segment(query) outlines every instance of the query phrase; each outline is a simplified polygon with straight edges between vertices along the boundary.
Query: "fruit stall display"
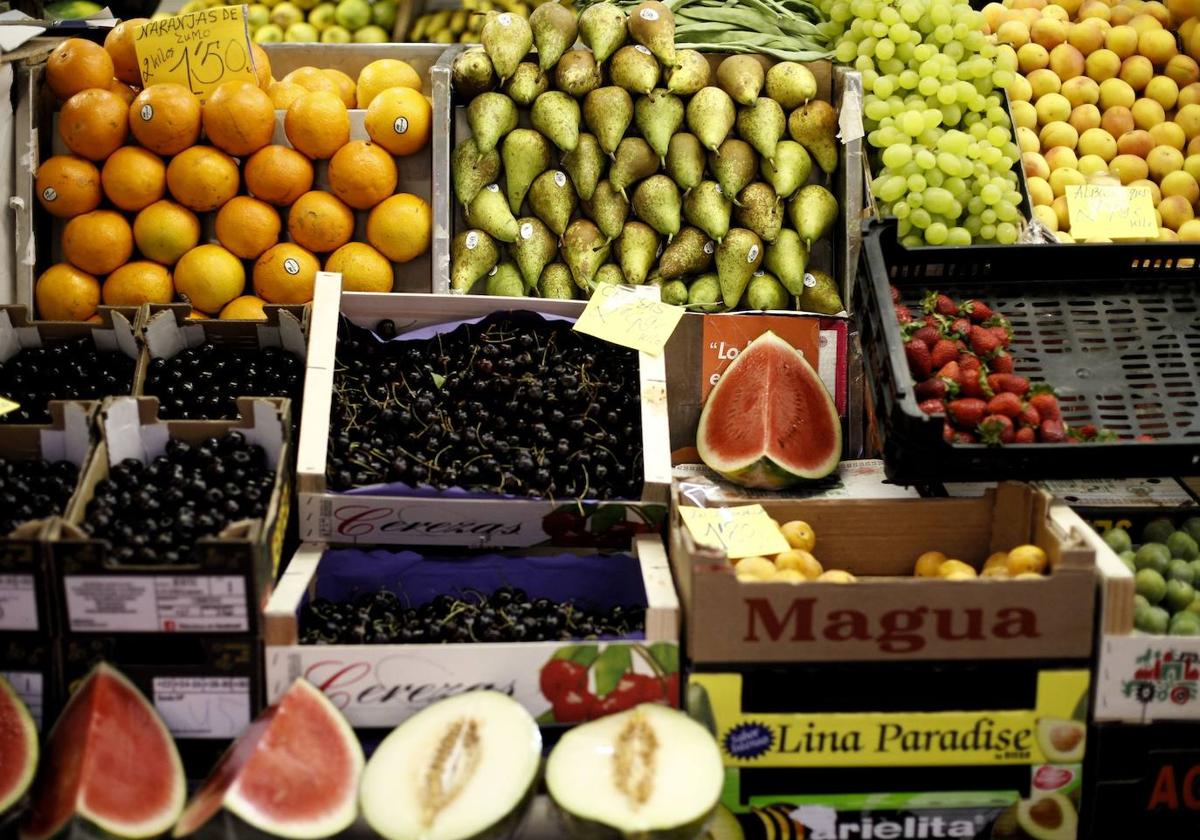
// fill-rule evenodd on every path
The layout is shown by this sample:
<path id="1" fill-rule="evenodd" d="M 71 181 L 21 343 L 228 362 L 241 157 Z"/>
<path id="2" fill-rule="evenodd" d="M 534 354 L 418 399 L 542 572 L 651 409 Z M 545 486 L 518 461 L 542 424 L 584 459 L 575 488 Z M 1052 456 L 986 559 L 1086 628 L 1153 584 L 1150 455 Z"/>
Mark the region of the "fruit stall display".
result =
<path id="1" fill-rule="evenodd" d="M 411 4 L 411 23 L 403 40 L 411 42 L 423 42 L 447 44 L 458 43 L 478 43 L 481 30 L 488 12 L 508 13 L 528 18 L 532 11 L 551 0 L 471 0 L 427 0 L 423 3 L 414 0 Z M 572 4 L 568 2 L 561 4 L 569 8 Z"/>

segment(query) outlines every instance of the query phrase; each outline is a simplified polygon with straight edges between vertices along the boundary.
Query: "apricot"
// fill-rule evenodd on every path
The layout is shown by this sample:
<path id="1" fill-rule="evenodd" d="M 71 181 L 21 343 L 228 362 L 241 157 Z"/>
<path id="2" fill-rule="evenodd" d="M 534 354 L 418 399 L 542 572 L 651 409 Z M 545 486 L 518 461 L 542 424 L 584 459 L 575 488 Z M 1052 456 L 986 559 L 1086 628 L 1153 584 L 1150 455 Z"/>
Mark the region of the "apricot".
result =
<path id="1" fill-rule="evenodd" d="M 1130 109 L 1122 106 L 1115 106 L 1103 111 L 1100 127 L 1107 131 L 1117 139 L 1125 133 L 1134 129 L 1135 125 Z"/>
<path id="2" fill-rule="evenodd" d="M 1027 177 L 1032 177 L 1049 178 L 1051 170 L 1047 161 L 1040 153 L 1034 152 L 1026 152 L 1022 154 L 1022 163 L 1024 171 Z"/>
<path id="3" fill-rule="evenodd" d="M 1158 28 L 1141 32 L 1139 36 L 1138 52 L 1149 59 L 1156 66 L 1165 66 L 1168 61 L 1178 53 L 1174 33 Z"/>
<path id="4" fill-rule="evenodd" d="M 1184 223 L 1194 218 L 1194 213 L 1191 203 L 1181 195 L 1172 195 L 1162 199 L 1156 207 L 1161 218 L 1161 225 L 1177 232 Z"/>
<path id="5" fill-rule="evenodd" d="M 1163 198 L 1174 196 L 1180 196 L 1186 199 L 1189 203 L 1194 205 L 1200 198 L 1200 187 L 1195 176 L 1185 169 L 1181 169 L 1167 174 L 1160 182 L 1160 188 Z"/>
<path id="6" fill-rule="evenodd" d="M 1072 111 L 1068 121 L 1081 135 L 1088 130 L 1099 128 L 1101 121 L 1101 115 L 1099 109 L 1093 104 L 1088 103 L 1076 106 Z"/>
<path id="7" fill-rule="evenodd" d="M 1161 182 L 1168 174 L 1182 170 L 1185 158 L 1181 151 L 1171 146 L 1155 146 L 1146 157 L 1150 178 Z"/>
<path id="8" fill-rule="evenodd" d="M 1188 104 L 1178 109 L 1173 120 L 1182 127 L 1186 136 L 1189 141 L 1200 133 L 1200 104 Z"/>
<path id="9" fill-rule="evenodd" d="M 1165 111 L 1174 108 L 1179 94 L 1179 86 L 1171 77 L 1163 75 L 1152 77 L 1144 89 L 1144 96 L 1154 100 L 1160 104 Z"/>
<path id="10" fill-rule="evenodd" d="M 1124 133 L 1117 139 L 1118 155 L 1132 155 L 1145 159 L 1154 147 L 1153 140 L 1147 131 L 1140 129 L 1135 129 Z"/>
<path id="11" fill-rule="evenodd" d="M 1026 78 L 1031 90 L 1031 101 L 1035 102 L 1047 94 L 1061 92 L 1062 82 L 1057 73 L 1052 70 L 1044 68 L 1039 68 L 1027 73 Z"/>
<path id="12" fill-rule="evenodd" d="M 1148 174 L 1148 166 L 1144 158 L 1131 154 L 1120 154 L 1109 163 L 1109 173 L 1118 178 L 1123 185 L 1127 185 L 1133 181 L 1146 178 Z"/>
<path id="13" fill-rule="evenodd" d="M 1116 78 L 1110 78 L 1100 83 L 1099 107 L 1103 110 L 1116 106 L 1131 108 L 1137 97 L 1134 88 L 1122 79 Z"/>
<path id="14" fill-rule="evenodd" d="M 1051 204 L 1054 198 L 1053 191 L 1045 177 L 1038 176 L 1027 176 L 1027 184 L 1032 202 L 1035 206 Z"/>
<path id="15" fill-rule="evenodd" d="M 1086 68 L 1086 60 L 1083 52 L 1071 43 L 1063 43 L 1054 47 L 1050 52 L 1050 60 L 1049 67 L 1063 82 L 1076 76 L 1083 75 Z"/>
<path id="16" fill-rule="evenodd" d="M 1101 128 L 1090 128 L 1080 135 L 1076 149 L 1085 156 L 1096 156 L 1102 159 L 1106 165 L 1118 154 L 1118 143 L 1108 132 Z"/>
<path id="17" fill-rule="evenodd" d="M 1039 45 L 1048 51 L 1061 44 L 1066 42 L 1068 31 L 1068 27 L 1065 21 L 1047 17 L 1043 15 L 1030 26 L 1030 35 L 1033 43 Z"/>
<path id="18" fill-rule="evenodd" d="M 1094 80 L 1086 76 L 1076 76 L 1063 84 L 1060 93 L 1066 97 L 1073 108 L 1085 104 L 1096 104 L 1099 100 L 1099 84 Z"/>
<path id="19" fill-rule="evenodd" d="M 1144 89 L 1154 75 L 1153 65 L 1149 59 L 1141 55 L 1133 55 L 1123 61 L 1118 77 L 1136 91 Z"/>
<path id="20" fill-rule="evenodd" d="M 1121 68 L 1122 59 L 1115 51 L 1105 48 L 1094 51 L 1085 58 L 1085 71 L 1087 76 L 1098 82 L 1102 82 L 1107 79 L 1116 77 Z"/>
<path id="21" fill-rule="evenodd" d="M 1138 44 L 1138 33 L 1133 27 L 1126 25 L 1118 25 L 1112 27 L 1105 35 L 1105 48 L 1119 56 L 1122 60 L 1136 53 Z"/>
<path id="22" fill-rule="evenodd" d="M 1038 99 L 1035 103 L 1035 107 L 1040 125 L 1044 125 L 1056 121 L 1066 121 L 1071 113 L 1072 107 L 1069 101 L 1062 95 L 1058 93 L 1048 93 Z"/>
<path id="23" fill-rule="evenodd" d="M 1165 112 L 1163 107 L 1156 99 L 1142 98 L 1135 101 L 1131 109 L 1136 128 L 1147 130 L 1154 126 L 1161 124 L 1165 119 Z"/>
<path id="24" fill-rule="evenodd" d="M 1179 125 L 1171 121 L 1164 121 L 1148 129 L 1151 138 L 1156 146 L 1161 145 L 1171 146 L 1183 151 L 1187 142 L 1186 136 Z"/>

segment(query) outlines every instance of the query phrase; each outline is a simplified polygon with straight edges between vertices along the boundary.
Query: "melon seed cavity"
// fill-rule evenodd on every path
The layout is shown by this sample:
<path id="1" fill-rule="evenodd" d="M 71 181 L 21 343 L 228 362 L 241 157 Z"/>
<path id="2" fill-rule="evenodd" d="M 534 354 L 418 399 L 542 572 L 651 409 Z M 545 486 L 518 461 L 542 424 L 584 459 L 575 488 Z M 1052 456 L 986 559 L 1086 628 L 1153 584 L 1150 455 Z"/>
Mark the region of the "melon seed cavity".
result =
<path id="1" fill-rule="evenodd" d="M 615 786 L 630 802 L 633 808 L 637 809 L 646 803 L 653 794 L 655 757 L 658 747 L 658 740 L 652 727 L 642 715 L 636 714 L 626 722 L 619 735 L 613 757 L 613 770 Z"/>
<path id="2" fill-rule="evenodd" d="M 431 826 L 442 811 L 456 799 L 476 772 L 481 758 L 481 741 L 477 720 L 464 718 L 452 722 L 439 743 L 433 761 L 425 772 L 420 791 L 420 800 L 423 812 L 423 823 L 426 828 Z"/>

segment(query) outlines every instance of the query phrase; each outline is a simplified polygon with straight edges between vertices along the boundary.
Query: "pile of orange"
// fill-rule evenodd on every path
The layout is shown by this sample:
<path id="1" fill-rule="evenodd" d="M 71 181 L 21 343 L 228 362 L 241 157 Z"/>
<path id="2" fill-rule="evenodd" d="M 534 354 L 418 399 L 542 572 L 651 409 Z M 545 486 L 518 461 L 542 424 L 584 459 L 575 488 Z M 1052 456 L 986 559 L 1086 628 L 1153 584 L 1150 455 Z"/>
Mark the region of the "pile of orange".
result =
<path id="1" fill-rule="evenodd" d="M 138 18 L 115 26 L 101 46 L 79 38 L 66 39 L 48 58 L 44 81 L 61 101 L 58 133 L 71 154 L 50 157 L 36 171 L 36 195 L 47 212 L 63 221 L 60 262 L 40 274 L 34 291 L 40 318 L 82 321 L 94 317 L 98 304 L 133 305 L 187 299 L 198 313 L 225 318 L 261 318 L 263 303 L 302 304 L 311 300 L 317 270 L 341 271 L 345 290 L 392 291 L 394 266 L 427 252 L 432 232 L 431 207 L 418 196 L 395 192 L 399 174 L 394 156 L 410 155 L 425 147 L 430 136 L 431 106 L 420 90 L 420 76 L 405 62 L 388 59 L 367 65 L 356 80 L 339 71 L 304 66 L 274 81 L 265 51 L 253 44 L 257 82 L 233 81 L 220 85 L 203 104 L 188 88 L 159 83 L 142 90 L 132 38 Z M 365 108 L 364 124 L 370 140 L 351 140 L 349 108 Z M 328 189 L 314 188 L 314 161 L 327 160 Z M 274 144 L 277 110 L 282 110 L 287 144 Z M 202 214 L 212 214 L 215 242 L 203 241 Z M 356 229 L 365 232 L 366 242 L 355 241 Z M 356 211 L 366 214 L 365 224 L 357 224 Z"/>

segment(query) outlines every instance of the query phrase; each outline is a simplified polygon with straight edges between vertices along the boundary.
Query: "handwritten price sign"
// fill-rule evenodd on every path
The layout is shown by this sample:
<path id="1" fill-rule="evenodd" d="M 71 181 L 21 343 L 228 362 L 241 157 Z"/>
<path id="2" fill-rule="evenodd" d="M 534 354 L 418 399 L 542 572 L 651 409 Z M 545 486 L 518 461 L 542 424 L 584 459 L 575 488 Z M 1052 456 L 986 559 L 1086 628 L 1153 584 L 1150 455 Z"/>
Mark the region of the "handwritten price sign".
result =
<path id="1" fill-rule="evenodd" d="M 684 308 L 661 303 L 657 286 L 627 286 L 605 283 L 595 290 L 584 311 L 576 323 L 574 329 L 612 343 L 638 350 L 653 356 L 659 355 L 684 314 Z"/>
<path id="2" fill-rule="evenodd" d="M 1156 238 L 1159 232 L 1150 188 L 1113 185 L 1087 185 L 1068 185 L 1066 192 L 1071 234 L 1077 239 L 1100 237 L 1109 239 Z"/>
<path id="3" fill-rule="evenodd" d="M 162 83 L 176 83 L 188 88 L 204 101 L 220 83 L 241 80 L 257 83 L 246 19 L 246 6 L 220 6 L 146 23 L 134 29 L 134 44 L 144 87 Z M 141 117 L 148 120 L 152 115 Z"/>
<path id="4" fill-rule="evenodd" d="M 709 508 L 679 507 L 680 514 L 685 524 L 698 543 L 722 548 L 730 560 L 753 556 L 769 556 L 788 550 L 789 545 L 776 524 L 759 504 L 725 508 Z"/>

